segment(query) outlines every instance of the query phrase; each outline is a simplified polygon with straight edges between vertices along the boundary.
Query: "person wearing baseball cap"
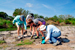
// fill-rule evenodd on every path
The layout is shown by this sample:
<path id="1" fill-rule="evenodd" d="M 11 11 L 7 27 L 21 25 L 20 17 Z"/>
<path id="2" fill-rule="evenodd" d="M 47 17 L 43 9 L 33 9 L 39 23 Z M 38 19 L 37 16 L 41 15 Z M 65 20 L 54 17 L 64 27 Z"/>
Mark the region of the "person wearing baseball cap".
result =
<path id="1" fill-rule="evenodd" d="M 41 31 L 46 31 L 47 34 L 45 39 L 41 41 L 43 42 L 40 43 L 45 44 L 48 40 L 51 44 L 52 42 L 54 46 L 58 45 L 60 43 L 60 39 L 57 37 L 61 36 L 61 32 L 57 27 L 53 25 L 49 25 L 45 26 L 46 25 L 41 25 L 39 29 Z"/>
<path id="2" fill-rule="evenodd" d="M 16 22 L 17 29 L 18 39 L 19 39 L 22 37 L 24 37 L 23 34 L 23 27 L 25 27 L 25 31 L 24 29 L 25 33 L 27 30 L 25 17 L 24 15 L 18 15 L 14 18 L 13 23 L 14 25 Z M 20 36 L 19 34 L 20 30 L 20 26 L 22 30 L 21 31 L 21 37 Z"/>
<path id="3" fill-rule="evenodd" d="M 29 26 L 27 23 L 28 23 L 28 19 L 30 19 L 34 20 L 34 14 L 33 13 L 29 13 L 26 18 L 26 21 L 27 26 Z M 30 33 L 32 32 L 32 26 L 30 26 Z"/>

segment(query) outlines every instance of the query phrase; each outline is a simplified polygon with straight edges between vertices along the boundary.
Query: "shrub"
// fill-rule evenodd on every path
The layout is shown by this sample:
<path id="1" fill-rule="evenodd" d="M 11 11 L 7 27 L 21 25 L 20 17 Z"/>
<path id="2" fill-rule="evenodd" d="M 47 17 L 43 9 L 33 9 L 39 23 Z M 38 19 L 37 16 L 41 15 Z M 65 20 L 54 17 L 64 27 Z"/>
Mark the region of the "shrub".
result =
<path id="1" fill-rule="evenodd" d="M 6 42 L 4 40 L 0 40 L 0 44 L 2 44 Z"/>
<path id="2" fill-rule="evenodd" d="M 69 20 L 65 20 L 66 25 L 67 24 L 71 24 L 71 22 Z"/>

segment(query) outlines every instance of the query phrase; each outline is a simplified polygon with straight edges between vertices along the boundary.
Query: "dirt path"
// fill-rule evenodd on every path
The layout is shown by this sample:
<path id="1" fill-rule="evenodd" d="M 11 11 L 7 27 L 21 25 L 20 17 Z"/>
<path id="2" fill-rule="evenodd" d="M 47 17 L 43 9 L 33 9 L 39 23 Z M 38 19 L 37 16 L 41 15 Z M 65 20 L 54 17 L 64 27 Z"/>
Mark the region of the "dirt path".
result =
<path id="1" fill-rule="evenodd" d="M 0 40 L 4 40 L 3 39 L 8 43 L 2 44 L 0 44 L 0 50 L 5 50 L 3 49 L 8 50 L 75 50 L 75 26 L 57 26 L 61 31 L 62 34 L 61 35 L 62 45 L 54 46 L 51 44 L 50 45 L 47 41 L 47 44 L 41 44 L 41 38 L 39 39 L 31 39 L 34 40 L 35 40 L 32 45 L 28 45 L 16 46 L 17 43 L 21 41 L 16 41 L 17 33 L 16 29 L 15 31 L 6 31 L 0 32 Z M 26 37 L 22 40 L 27 40 L 27 39 L 31 40 L 30 38 L 30 34 L 28 29 L 28 33 L 25 35 L 24 36 Z"/>

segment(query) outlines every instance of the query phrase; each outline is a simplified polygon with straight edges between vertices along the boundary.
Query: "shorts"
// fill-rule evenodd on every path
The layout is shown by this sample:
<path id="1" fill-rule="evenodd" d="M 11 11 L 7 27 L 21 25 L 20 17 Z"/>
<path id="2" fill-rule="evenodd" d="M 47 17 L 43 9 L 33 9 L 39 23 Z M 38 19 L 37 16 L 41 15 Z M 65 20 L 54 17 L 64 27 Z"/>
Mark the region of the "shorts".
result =
<path id="1" fill-rule="evenodd" d="M 42 21 L 43 25 L 47 25 L 46 24 L 45 20 L 43 23 Z"/>
<path id="2" fill-rule="evenodd" d="M 18 25 L 16 22 L 16 26 L 18 27 L 22 27 L 23 29 L 24 25 L 22 24 Z"/>

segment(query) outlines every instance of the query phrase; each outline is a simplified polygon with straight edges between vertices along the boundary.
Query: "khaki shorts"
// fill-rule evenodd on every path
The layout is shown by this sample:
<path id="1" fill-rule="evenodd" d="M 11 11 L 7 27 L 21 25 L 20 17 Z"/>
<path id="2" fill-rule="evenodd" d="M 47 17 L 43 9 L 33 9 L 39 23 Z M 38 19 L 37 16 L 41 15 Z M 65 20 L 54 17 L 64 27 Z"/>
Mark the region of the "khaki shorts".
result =
<path id="1" fill-rule="evenodd" d="M 16 22 L 16 26 L 18 27 L 22 27 L 23 29 L 24 25 L 22 24 L 18 25 Z"/>

